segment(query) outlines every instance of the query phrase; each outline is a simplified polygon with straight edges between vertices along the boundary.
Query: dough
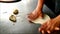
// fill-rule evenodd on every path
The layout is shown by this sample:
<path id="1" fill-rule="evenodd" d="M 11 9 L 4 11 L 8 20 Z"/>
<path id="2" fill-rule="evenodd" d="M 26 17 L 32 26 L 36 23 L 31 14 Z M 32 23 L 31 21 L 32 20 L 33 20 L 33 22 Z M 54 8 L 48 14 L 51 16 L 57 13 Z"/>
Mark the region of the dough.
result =
<path id="1" fill-rule="evenodd" d="M 13 14 L 17 15 L 19 13 L 18 9 L 15 9 L 13 13 Z"/>
<path id="2" fill-rule="evenodd" d="M 16 17 L 13 15 L 12 14 L 9 18 L 10 21 L 15 22 L 16 22 Z"/>
<path id="3" fill-rule="evenodd" d="M 50 17 L 48 15 L 44 14 L 44 18 L 42 18 L 38 17 L 36 20 L 32 21 L 33 23 L 38 24 L 42 24 L 48 21 L 49 19 L 50 21 Z"/>

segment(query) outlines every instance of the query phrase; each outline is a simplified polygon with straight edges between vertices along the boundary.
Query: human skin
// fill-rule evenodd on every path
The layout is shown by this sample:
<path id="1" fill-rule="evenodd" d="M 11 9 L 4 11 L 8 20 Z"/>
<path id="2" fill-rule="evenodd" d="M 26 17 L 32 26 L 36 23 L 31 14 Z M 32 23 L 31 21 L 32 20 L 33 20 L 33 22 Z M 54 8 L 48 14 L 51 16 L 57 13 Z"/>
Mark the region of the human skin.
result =
<path id="1" fill-rule="evenodd" d="M 34 20 L 39 17 L 41 17 L 42 19 L 43 15 L 42 10 L 44 1 L 42 0 L 38 0 L 38 2 L 37 6 L 34 11 L 31 12 L 33 13 L 28 14 L 28 20 L 30 21 Z"/>
<path id="2" fill-rule="evenodd" d="M 45 32 L 49 33 L 54 30 L 59 30 L 60 25 L 59 27 L 60 24 L 60 15 L 57 16 L 57 17 L 50 20 L 44 24 L 39 28 L 39 32 L 40 30 L 42 33 Z M 43 18 L 42 7 L 43 9 L 44 0 L 38 0 L 38 3 L 36 8 L 33 12 L 28 15 L 28 20 L 30 21 L 34 20 L 39 17 Z M 13 0 L 0 0 L 1 1 L 15 1 Z M 57 28 L 57 29 L 55 28 L 56 26 Z M 52 23 L 53 23 L 53 24 L 52 25 Z M 56 25 L 57 24 L 59 25 Z M 43 31 L 44 32 L 42 32 L 42 31 Z M 58 26 L 58 27 L 57 27 L 57 26 Z"/>
<path id="3" fill-rule="evenodd" d="M 56 31 L 60 31 L 60 15 L 56 16 L 58 17 L 52 19 L 44 24 L 39 28 L 39 31 L 43 33 L 44 34 L 46 34 L 46 32 L 50 34 L 52 33 L 50 32 L 54 32 L 56 29 Z"/>
<path id="4" fill-rule="evenodd" d="M 60 25 L 59 27 L 57 27 L 60 24 L 60 15 L 59 15 L 56 17 L 55 18 L 51 19 L 44 24 L 42 24 L 42 26 L 39 29 L 40 32 L 42 32 L 42 34 L 43 34 L 43 32 L 46 32 L 49 33 L 52 32 L 53 30 L 59 30 Z M 38 0 L 38 3 L 36 9 L 31 13 L 28 15 L 28 19 L 30 22 L 41 16 L 40 17 L 43 18 L 42 8 L 44 3 L 44 0 Z M 55 28 L 56 26 L 57 28 Z M 57 24 L 59 24 L 57 25 Z M 42 31 L 44 31 L 42 32 Z M 47 23 L 48 23 L 48 24 Z M 45 34 L 45 33 L 44 34 Z"/>

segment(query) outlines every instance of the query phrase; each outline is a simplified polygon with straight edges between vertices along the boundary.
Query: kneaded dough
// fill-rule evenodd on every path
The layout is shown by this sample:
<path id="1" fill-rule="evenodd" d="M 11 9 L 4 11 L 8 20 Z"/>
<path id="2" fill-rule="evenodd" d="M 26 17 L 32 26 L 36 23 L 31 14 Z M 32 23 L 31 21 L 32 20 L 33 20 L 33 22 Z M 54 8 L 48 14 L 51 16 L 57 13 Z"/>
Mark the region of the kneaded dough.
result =
<path id="1" fill-rule="evenodd" d="M 44 18 L 42 18 L 38 17 L 36 20 L 32 21 L 33 23 L 38 24 L 42 24 L 48 21 L 49 19 L 50 21 L 50 17 L 48 15 L 44 14 Z"/>

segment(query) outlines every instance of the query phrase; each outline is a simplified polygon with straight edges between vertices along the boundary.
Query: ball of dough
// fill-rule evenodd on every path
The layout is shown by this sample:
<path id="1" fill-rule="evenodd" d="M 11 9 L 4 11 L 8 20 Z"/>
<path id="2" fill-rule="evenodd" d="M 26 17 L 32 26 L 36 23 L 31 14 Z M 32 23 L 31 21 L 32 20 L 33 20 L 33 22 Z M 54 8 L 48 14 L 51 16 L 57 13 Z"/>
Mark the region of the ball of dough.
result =
<path id="1" fill-rule="evenodd" d="M 10 21 L 15 22 L 16 22 L 16 17 L 13 15 L 12 14 L 9 18 Z"/>
<path id="2" fill-rule="evenodd" d="M 39 17 L 33 21 L 32 22 L 36 24 L 42 24 L 48 21 L 49 19 L 50 21 L 50 17 L 47 15 L 45 13 L 43 18 L 41 18 Z"/>

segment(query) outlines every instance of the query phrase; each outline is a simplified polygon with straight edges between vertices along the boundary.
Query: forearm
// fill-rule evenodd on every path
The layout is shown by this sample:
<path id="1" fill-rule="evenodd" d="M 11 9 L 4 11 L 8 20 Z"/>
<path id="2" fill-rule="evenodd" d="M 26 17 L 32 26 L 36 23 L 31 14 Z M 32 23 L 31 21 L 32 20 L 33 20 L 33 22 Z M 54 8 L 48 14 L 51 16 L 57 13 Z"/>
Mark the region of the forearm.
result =
<path id="1" fill-rule="evenodd" d="M 52 20 L 55 22 L 60 22 L 60 15 L 59 15 Z"/>
<path id="2" fill-rule="evenodd" d="M 45 0 L 38 0 L 38 3 L 36 9 L 39 11 L 41 11 L 43 7 L 44 1 Z"/>

